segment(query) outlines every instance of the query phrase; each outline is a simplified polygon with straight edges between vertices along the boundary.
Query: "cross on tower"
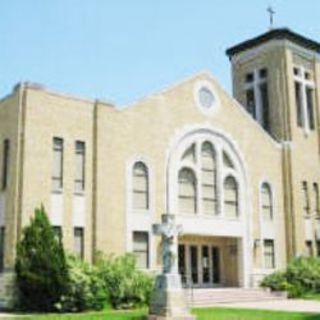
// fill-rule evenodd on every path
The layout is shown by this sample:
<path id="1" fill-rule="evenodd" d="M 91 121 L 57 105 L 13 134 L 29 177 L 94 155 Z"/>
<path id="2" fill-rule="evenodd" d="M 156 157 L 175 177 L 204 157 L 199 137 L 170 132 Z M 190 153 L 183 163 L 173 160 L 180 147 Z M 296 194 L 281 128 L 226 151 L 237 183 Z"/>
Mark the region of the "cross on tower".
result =
<path id="1" fill-rule="evenodd" d="M 271 29 L 269 30 L 273 29 L 273 24 L 274 20 L 273 17 L 275 14 L 275 12 L 271 6 L 270 5 L 267 9 L 267 11 L 269 14 L 270 24 L 269 28 Z"/>

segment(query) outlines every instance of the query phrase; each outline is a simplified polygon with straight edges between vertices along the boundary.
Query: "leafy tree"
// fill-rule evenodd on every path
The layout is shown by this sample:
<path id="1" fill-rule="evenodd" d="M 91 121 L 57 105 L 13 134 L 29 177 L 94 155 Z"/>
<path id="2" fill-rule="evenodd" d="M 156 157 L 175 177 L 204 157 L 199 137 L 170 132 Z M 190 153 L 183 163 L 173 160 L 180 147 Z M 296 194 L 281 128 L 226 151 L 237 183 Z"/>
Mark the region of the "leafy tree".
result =
<path id="1" fill-rule="evenodd" d="M 30 311 L 52 311 L 59 300 L 67 291 L 69 279 L 68 270 L 64 251 L 62 243 L 56 238 L 53 230 L 43 206 L 35 210 L 35 214 L 31 221 L 30 225 L 24 228 L 21 241 L 17 245 L 17 254 L 15 267 L 16 275 L 16 281 L 18 292 L 18 306 L 22 309 Z"/>

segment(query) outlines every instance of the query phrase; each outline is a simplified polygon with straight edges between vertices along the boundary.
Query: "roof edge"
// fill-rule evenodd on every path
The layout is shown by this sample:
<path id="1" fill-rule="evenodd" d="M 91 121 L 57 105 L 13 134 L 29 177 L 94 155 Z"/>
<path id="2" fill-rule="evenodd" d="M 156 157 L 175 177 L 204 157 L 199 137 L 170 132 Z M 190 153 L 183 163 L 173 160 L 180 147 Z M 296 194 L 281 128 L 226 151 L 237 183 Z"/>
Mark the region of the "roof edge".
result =
<path id="1" fill-rule="evenodd" d="M 299 45 L 315 52 L 320 53 L 320 43 L 311 39 L 294 32 L 287 28 L 276 28 L 278 29 L 273 29 L 256 37 L 250 39 L 231 47 L 226 50 L 226 55 L 230 58 L 236 54 L 249 49 L 256 47 L 261 44 L 274 39 L 281 40 L 289 40 Z"/>

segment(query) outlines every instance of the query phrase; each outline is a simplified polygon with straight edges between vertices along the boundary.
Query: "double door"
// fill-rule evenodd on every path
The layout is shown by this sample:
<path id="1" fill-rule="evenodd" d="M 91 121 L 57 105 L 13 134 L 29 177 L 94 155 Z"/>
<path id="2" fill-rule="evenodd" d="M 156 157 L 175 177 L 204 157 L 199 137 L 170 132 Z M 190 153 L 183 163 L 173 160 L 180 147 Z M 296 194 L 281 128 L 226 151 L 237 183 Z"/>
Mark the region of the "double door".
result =
<path id="1" fill-rule="evenodd" d="M 220 248 L 216 246 L 204 245 L 194 245 L 180 244 L 178 250 L 178 258 L 179 272 L 182 277 L 182 281 L 186 283 L 191 281 L 194 287 L 211 287 L 220 284 L 220 276 L 221 272 L 220 267 Z"/>

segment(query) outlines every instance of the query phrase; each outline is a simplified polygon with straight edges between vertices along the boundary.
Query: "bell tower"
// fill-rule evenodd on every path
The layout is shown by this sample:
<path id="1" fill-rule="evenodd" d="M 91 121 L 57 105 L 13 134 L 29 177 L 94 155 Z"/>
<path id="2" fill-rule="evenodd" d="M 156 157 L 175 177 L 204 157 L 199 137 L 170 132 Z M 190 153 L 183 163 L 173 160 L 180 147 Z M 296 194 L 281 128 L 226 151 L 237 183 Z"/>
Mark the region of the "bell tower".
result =
<path id="1" fill-rule="evenodd" d="M 278 141 L 291 141 L 300 130 L 305 136 L 315 131 L 317 114 L 315 107 L 317 98 L 315 90 L 319 81 L 319 62 L 320 44 L 293 32 L 288 29 L 273 29 L 259 36 L 229 48 L 226 52 L 231 62 L 232 68 L 233 95 L 265 130 Z"/>
<path id="2" fill-rule="evenodd" d="M 271 28 L 268 32 L 229 48 L 226 52 L 231 62 L 232 70 L 233 94 L 243 107 L 261 126 L 270 136 L 282 145 L 283 163 L 283 189 L 279 194 L 283 195 L 286 219 L 286 230 L 288 258 L 296 255 L 320 253 L 320 198 L 319 194 L 320 176 L 320 96 L 319 92 L 320 84 L 320 43 L 305 37 L 285 28 L 277 29 Z"/>

